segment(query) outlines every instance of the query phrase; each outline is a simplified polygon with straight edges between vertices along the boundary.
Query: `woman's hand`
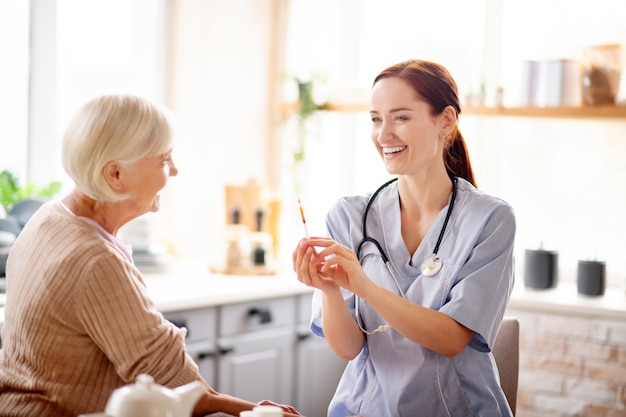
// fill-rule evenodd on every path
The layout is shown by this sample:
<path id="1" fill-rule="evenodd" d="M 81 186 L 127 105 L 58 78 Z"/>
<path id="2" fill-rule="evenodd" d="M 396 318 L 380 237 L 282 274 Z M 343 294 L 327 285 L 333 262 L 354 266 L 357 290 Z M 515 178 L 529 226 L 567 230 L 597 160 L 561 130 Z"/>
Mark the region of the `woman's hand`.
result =
<path id="1" fill-rule="evenodd" d="M 351 290 L 357 287 L 353 282 L 371 282 L 365 275 L 353 250 L 339 244 L 332 239 L 315 237 L 310 239 L 302 239 L 293 254 L 294 270 L 298 275 L 298 279 L 307 285 L 315 287 L 322 291 L 322 325 L 327 342 L 335 354 L 346 360 L 351 360 L 361 351 L 365 342 L 365 338 L 345 302 L 341 291 L 342 287 Z M 323 248 L 318 254 L 316 247 Z"/>
<path id="2" fill-rule="evenodd" d="M 339 287 L 332 279 L 332 274 L 329 276 L 324 276 L 320 273 L 323 266 L 320 261 L 313 242 L 322 238 L 307 239 L 309 238 L 301 239 L 292 256 L 293 260 L 293 267 L 297 275 L 299 281 L 309 286 L 320 289 L 324 292 L 329 291 L 338 291 Z"/>
<path id="3" fill-rule="evenodd" d="M 302 239 L 294 252 L 294 269 L 298 274 L 298 279 L 307 285 L 321 289 L 322 291 L 342 287 L 360 295 L 364 285 L 371 282 L 366 276 L 354 251 L 342 245 L 331 239 L 314 237 L 309 239 Z M 323 248 L 318 254 L 316 247 Z"/>
<path id="4" fill-rule="evenodd" d="M 279 407 L 284 411 L 282 412 L 288 413 L 291 415 L 302 415 L 293 407 L 288 405 L 280 404 L 274 402 L 269 400 L 263 400 L 259 402 L 258 401 L 258 405 L 262 406 L 266 405 Z"/>

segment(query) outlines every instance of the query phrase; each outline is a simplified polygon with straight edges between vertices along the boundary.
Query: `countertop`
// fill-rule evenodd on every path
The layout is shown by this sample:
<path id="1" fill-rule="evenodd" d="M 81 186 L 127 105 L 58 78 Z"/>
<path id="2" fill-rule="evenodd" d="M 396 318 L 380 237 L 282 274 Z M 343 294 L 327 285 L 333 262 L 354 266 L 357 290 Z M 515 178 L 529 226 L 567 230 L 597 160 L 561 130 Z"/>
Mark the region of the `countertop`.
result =
<path id="1" fill-rule="evenodd" d="M 312 289 L 299 282 L 291 270 L 285 269 L 277 275 L 226 275 L 209 272 L 209 267 L 201 262 L 182 262 L 169 267 L 165 272 L 144 274 L 149 293 L 159 310 L 165 313 L 180 310 L 206 307 L 273 298 L 311 293 Z M 555 289 L 537 290 L 525 288 L 519 280 L 511 296 L 509 305 L 510 309 L 604 318 L 618 320 L 626 320 L 626 294 L 623 288 L 607 288 L 603 296 L 594 297 L 580 296 L 577 292 L 575 283 L 562 282 Z M 4 320 L 4 304 L 5 294 L 0 294 L 0 329 Z"/>
<path id="2" fill-rule="evenodd" d="M 292 271 L 287 271 L 274 275 L 228 275 L 209 272 L 209 267 L 199 263 L 182 263 L 162 273 L 148 273 L 144 274 L 148 291 L 160 312 L 168 312 L 180 310 L 229 304 L 250 301 L 311 293 L 312 289 L 299 282 Z"/>
<path id="3" fill-rule="evenodd" d="M 209 272 L 209 266 L 203 262 L 183 262 L 170 266 L 162 272 L 143 273 L 149 295 L 154 301 L 158 309 L 163 313 L 191 309 L 288 296 L 312 293 L 312 289 L 299 282 L 291 271 L 286 271 L 273 275 L 228 275 Z M 4 321 L 4 307 L 5 294 L 0 294 L 0 330 Z"/>
<path id="4" fill-rule="evenodd" d="M 626 320 L 626 292 L 624 288 L 612 287 L 607 287 L 603 296 L 584 296 L 577 293 L 576 283 L 570 282 L 560 282 L 556 288 L 548 289 L 535 289 L 525 288 L 522 282 L 518 282 L 512 294 L 509 304 L 510 309 L 571 315 L 575 315 L 583 317 L 596 317 L 608 319 Z"/>

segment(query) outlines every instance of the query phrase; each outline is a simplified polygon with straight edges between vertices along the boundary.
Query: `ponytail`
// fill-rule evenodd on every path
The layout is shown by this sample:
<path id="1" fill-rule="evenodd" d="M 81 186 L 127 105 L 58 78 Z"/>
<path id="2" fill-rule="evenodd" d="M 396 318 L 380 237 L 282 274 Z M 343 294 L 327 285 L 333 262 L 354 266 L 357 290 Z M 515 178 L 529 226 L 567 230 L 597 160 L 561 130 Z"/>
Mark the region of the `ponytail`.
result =
<path id="1" fill-rule="evenodd" d="M 469 154 L 463 137 L 458 127 L 455 127 L 451 144 L 444 150 L 444 163 L 449 175 L 460 177 L 468 181 L 475 187 L 477 187 L 474 176 L 472 167 L 470 161 Z"/>

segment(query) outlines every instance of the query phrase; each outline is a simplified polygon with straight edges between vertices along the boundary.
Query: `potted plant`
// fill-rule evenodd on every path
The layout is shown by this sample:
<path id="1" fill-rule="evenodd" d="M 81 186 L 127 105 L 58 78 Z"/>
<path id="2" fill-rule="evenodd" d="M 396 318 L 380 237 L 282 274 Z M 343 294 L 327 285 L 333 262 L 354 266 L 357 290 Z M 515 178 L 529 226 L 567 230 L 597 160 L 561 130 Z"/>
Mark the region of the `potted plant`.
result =
<path id="1" fill-rule="evenodd" d="M 304 179 L 304 165 L 306 153 L 306 139 L 309 134 L 309 127 L 311 119 L 317 111 L 326 109 L 325 104 L 319 104 L 315 101 L 314 94 L 314 90 L 316 79 L 312 79 L 305 81 L 295 77 L 298 89 L 298 99 L 296 116 L 297 118 L 297 129 L 296 142 L 292 149 L 292 155 L 294 182 L 294 190 L 298 195 L 302 191 Z"/>
<path id="2" fill-rule="evenodd" d="M 45 186 L 38 186 L 31 182 L 21 186 L 16 176 L 7 170 L 3 170 L 0 174 L 0 204 L 5 213 L 9 213 L 15 204 L 23 200 L 31 198 L 40 198 L 47 199 L 52 197 L 61 190 L 62 183 L 54 180 Z"/>
<path id="3" fill-rule="evenodd" d="M 15 175 L 7 170 L 3 170 L 0 174 L 0 235 L 3 239 L 0 239 L 0 278 L 5 276 L 6 263 L 9 251 L 16 237 L 20 232 L 32 214 L 42 203 L 35 200 L 50 198 L 60 191 L 61 187 L 61 182 L 54 181 L 43 187 L 39 187 L 32 183 L 28 183 L 24 186 L 20 186 L 19 182 Z"/>

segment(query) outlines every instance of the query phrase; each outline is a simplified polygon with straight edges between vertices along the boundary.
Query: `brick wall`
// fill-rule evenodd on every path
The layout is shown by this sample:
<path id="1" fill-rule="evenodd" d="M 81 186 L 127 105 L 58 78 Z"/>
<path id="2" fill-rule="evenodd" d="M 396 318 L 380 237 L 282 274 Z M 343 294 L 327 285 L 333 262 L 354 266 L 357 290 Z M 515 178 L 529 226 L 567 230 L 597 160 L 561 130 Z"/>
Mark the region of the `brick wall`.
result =
<path id="1" fill-rule="evenodd" d="M 520 366 L 517 417 L 626 417 L 626 321 L 576 316 L 509 309 L 508 314 L 520 318 Z"/>

